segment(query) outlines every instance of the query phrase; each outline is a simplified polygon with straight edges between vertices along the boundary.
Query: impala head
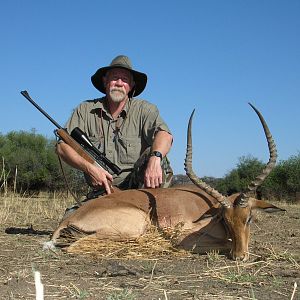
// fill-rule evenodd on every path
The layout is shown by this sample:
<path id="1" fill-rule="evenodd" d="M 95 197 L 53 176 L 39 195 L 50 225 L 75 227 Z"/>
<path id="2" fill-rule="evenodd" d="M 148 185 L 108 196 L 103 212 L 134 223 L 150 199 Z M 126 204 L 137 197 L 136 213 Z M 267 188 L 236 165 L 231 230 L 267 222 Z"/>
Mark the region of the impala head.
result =
<path id="1" fill-rule="evenodd" d="M 185 163 L 185 167 L 186 173 L 192 182 L 201 189 L 213 197 L 219 202 L 223 217 L 228 229 L 229 236 L 232 240 L 232 245 L 231 254 L 233 259 L 246 261 L 249 257 L 249 253 L 248 251 L 250 232 L 250 225 L 254 208 L 255 209 L 262 209 L 268 212 L 281 211 L 283 210 L 264 201 L 258 200 L 253 197 L 252 196 L 259 185 L 260 186 L 275 166 L 277 157 L 276 146 L 268 127 L 264 119 L 260 113 L 253 105 L 249 103 L 259 117 L 264 130 L 268 145 L 270 156 L 269 161 L 266 165 L 261 174 L 252 181 L 244 192 L 236 194 L 226 197 L 201 180 L 192 170 L 192 141 L 191 130 L 194 111 L 191 114 L 188 126 L 187 143 L 187 147 Z"/>

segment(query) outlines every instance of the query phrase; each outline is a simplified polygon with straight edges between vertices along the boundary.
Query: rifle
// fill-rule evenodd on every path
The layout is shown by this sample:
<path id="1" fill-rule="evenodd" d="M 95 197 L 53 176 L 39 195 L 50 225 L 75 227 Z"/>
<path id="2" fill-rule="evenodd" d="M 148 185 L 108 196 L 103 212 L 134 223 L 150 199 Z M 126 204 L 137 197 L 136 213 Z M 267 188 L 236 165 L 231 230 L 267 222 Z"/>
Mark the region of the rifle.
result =
<path id="1" fill-rule="evenodd" d="M 26 90 L 20 93 L 32 104 L 49 120 L 58 128 L 53 132 L 58 136 L 67 144 L 73 148 L 79 155 L 92 164 L 96 163 L 107 171 L 119 175 L 123 171 L 115 164 L 108 159 L 105 154 L 100 152 L 91 142 L 85 133 L 81 129 L 77 127 L 72 130 L 71 135 L 50 116 L 31 98 Z"/>

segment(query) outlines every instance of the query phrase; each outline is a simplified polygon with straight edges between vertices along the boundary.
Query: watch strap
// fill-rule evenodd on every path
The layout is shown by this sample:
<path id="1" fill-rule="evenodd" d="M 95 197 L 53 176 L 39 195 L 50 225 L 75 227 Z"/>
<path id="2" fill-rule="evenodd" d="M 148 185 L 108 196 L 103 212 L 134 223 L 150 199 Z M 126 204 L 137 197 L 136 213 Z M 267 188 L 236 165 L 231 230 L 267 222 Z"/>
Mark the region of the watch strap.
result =
<path id="1" fill-rule="evenodd" d="M 162 159 L 162 153 L 158 151 L 152 151 L 150 154 L 150 158 L 151 156 L 160 157 L 161 161 Z"/>

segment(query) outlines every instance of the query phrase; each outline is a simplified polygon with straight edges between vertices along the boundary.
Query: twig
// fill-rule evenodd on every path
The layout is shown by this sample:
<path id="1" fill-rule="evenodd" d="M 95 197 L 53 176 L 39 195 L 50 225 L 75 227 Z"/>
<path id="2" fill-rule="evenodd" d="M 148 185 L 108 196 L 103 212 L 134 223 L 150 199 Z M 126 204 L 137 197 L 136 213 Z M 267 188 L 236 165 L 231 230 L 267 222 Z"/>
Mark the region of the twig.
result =
<path id="1" fill-rule="evenodd" d="M 168 300 L 167 294 L 165 289 L 164 292 L 165 300 Z"/>
<path id="2" fill-rule="evenodd" d="M 295 281 L 294 286 L 294 288 L 292 293 L 291 298 L 290 300 L 293 300 L 297 289 L 297 284 Z"/>
<path id="3" fill-rule="evenodd" d="M 18 169 L 16 164 L 15 169 L 14 184 L 13 191 L 14 195 L 16 193 L 17 179 Z"/>
<path id="4" fill-rule="evenodd" d="M 253 275 L 255 276 L 264 268 L 268 267 L 271 263 L 269 262 L 267 262 L 266 265 L 261 266 Z"/>
<path id="5" fill-rule="evenodd" d="M 226 266 L 213 269 L 208 266 L 209 270 L 208 272 L 202 272 L 202 274 L 209 274 L 209 271 L 219 271 L 229 269 L 236 268 L 236 265 L 229 265 L 231 266 Z M 244 262 L 242 266 L 245 268 L 252 267 L 254 265 L 260 264 L 263 263 L 265 264 L 267 262 L 263 261 L 256 261 L 258 262 L 245 263 Z"/>
<path id="6" fill-rule="evenodd" d="M 253 223 L 261 232 L 261 227 L 259 227 L 254 221 Z"/>
<path id="7" fill-rule="evenodd" d="M 155 268 L 157 264 L 157 259 L 154 264 L 152 269 L 150 278 L 149 283 L 142 289 L 144 290 L 148 288 L 151 284 L 153 279 L 154 273 Z"/>
<path id="8" fill-rule="evenodd" d="M 239 263 L 240 262 L 236 261 L 236 265 L 238 274 L 240 274 Z"/>

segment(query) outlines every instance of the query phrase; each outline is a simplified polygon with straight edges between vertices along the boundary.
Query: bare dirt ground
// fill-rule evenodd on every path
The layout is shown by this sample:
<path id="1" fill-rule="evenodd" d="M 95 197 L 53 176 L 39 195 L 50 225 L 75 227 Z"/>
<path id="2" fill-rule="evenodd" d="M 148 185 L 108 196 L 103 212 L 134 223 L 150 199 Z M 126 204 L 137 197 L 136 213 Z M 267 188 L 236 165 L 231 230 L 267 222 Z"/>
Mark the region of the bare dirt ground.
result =
<path id="1" fill-rule="evenodd" d="M 0 198 L 0 238 L 1 244 L 0 261 L 0 299 L 35 299 L 34 270 L 40 271 L 46 299 L 106 299 L 110 300 L 135 299 L 281 299 L 300 299 L 299 287 L 294 286 L 299 283 L 300 263 L 300 205 L 289 205 L 277 203 L 280 207 L 285 208 L 288 212 L 273 214 L 259 213 L 252 227 L 250 250 L 251 254 L 249 261 L 245 263 L 232 261 L 227 257 L 214 252 L 203 255 L 199 255 L 176 251 L 170 248 L 163 251 L 140 253 L 138 249 L 124 244 L 124 252 L 119 248 L 114 253 L 113 249 L 102 255 L 92 255 L 72 254 L 61 251 L 42 251 L 42 244 L 49 239 L 49 235 L 55 228 L 67 204 L 57 199 L 27 199 L 14 196 Z M 156 236 L 152 242 L 154 247 L 158 241 Z"/>

